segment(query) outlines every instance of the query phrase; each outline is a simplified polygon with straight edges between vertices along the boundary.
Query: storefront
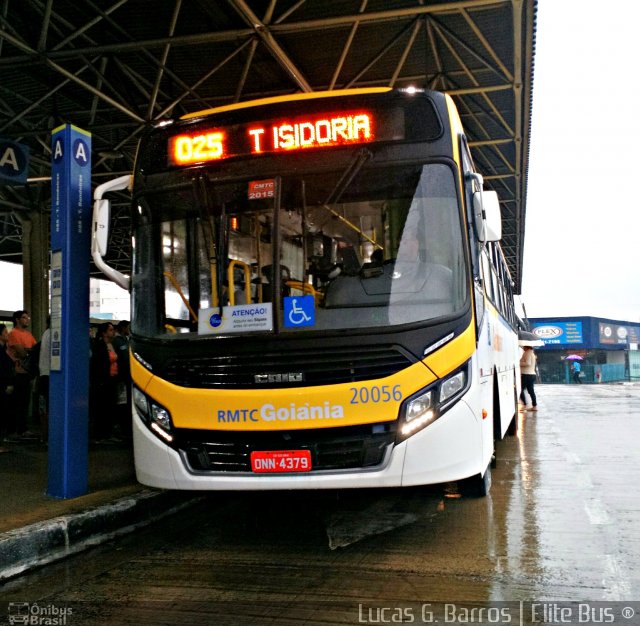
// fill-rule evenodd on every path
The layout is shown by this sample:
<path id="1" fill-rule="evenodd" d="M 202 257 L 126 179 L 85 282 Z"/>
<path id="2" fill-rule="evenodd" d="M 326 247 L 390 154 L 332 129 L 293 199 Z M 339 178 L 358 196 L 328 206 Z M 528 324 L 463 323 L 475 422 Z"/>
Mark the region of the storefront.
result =
<path id="1" fill-rule="evenodd" d="M 589 317 L 553 317 L 551 318 L 533 318 L 529 320 L 533 333 L 543 341 L 545 345 L 537 349 L 539 374 L 542 383 L 575 383 L 573 363 L 578 362 L 580 371 L 578 378 L 582 383 L 599 383 L 629 380 L 640 380 L 640 324 L 617 320 Z"/>

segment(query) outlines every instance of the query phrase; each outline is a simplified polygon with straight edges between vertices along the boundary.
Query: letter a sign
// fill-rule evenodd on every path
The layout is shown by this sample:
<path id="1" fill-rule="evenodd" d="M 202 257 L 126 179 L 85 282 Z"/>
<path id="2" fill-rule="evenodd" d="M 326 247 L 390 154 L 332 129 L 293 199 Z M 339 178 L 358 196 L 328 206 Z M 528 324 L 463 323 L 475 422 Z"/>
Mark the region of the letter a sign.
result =
<path id="1" fill-rule="evenodd" d="M 24 184 L 27 180 L 29 157 L 29 147 L 19 143 L 8 140 L 0 139 L 0 183 Z"/>

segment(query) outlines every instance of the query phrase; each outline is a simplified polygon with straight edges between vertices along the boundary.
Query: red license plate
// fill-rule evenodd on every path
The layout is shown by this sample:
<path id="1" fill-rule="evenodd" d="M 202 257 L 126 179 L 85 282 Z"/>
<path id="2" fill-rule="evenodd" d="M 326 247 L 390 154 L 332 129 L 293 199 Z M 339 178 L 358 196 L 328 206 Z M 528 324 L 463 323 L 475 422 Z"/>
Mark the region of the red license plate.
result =
<path id="1" fill-rule="evenodd" d="M 309 450 L 287 450 L 285 451 L 253 451 L 251 454 L 251 468 L 254 473 L 274 473 L 297 472 L 306 472 L 311 471 L 311 454 Z"/>

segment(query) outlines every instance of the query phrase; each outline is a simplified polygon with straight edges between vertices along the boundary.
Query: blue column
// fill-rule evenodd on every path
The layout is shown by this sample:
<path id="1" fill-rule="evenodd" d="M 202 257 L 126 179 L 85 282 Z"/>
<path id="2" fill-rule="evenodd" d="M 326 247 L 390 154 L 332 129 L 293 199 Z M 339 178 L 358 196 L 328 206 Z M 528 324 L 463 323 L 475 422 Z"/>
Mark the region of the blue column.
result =
<path id="1" fill-rule="evenodd" d="M 52 276 L 51 295 L 51 353 L 48 474 L 48 495 L 59 498 L 72 498 L 88 493 L 88 414 L 89 368 L 89 287 L 91 200 L 91 134 L 70 125 L 63 125 L 52 132 L 51 269 Z"/>

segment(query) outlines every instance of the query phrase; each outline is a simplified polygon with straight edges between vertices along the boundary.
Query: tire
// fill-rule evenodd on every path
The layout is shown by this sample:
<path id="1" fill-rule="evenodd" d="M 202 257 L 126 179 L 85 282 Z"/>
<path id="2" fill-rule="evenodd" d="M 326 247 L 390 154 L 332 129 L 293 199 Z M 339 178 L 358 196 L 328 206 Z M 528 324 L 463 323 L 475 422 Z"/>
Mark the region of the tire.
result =
<path id="1" fill-rule="evenodd" d="M 518 402 L 517 391 L 514 385 L 514 414 L 512 420 L 507 428 L 506 435 L 511 436 L 516 436 L 518 432 Z M 515 379 L 514 384 L 515 386 Z M 515 372 L 514 375 L 515 378 Z"/>
<path id="2" fill-rule="evenodd" d="M 461 490 L 463 494 L 472 497 L 486 497 L 489 493 L 492 485 L 491 472 L 491 463 L 486 469 L 484 475 L 478 474 L 466 479 L 461 482 Z"/>
<path id="3" fill-rule="evenodd" d="M 493 428 L 493 436 L 494 442 L 502 440 L 500 416 L 500 406 L 499 387 L 497 377 L 494 377 L 493 384 L 493 404 L 492 408 Z"/>

